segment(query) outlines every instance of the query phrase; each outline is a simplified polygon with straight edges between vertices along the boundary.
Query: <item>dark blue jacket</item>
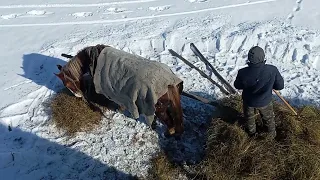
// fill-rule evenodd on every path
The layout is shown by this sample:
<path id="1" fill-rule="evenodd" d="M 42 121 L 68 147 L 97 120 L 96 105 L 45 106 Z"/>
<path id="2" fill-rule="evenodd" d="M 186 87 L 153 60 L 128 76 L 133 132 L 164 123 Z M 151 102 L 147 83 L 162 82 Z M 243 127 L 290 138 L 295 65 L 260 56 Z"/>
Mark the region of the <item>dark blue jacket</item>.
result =
<path id="1" fill-rule="evenodd" d="M 268 65 L 263 62 L 256 64 L 251 64 L 247 67 L 239 70 L 238 74 L 234 83 L 235 88 L 243 90 L 242 94 L 242 98 L 245 104 L 251 107 L 262 107 L 267 105 L 271 102 L 272 98 L 272 89 L 278 90 L 282 90 L 284 87 L 284 82 L 283 78 L 276 67 L 272 65 Z"/>

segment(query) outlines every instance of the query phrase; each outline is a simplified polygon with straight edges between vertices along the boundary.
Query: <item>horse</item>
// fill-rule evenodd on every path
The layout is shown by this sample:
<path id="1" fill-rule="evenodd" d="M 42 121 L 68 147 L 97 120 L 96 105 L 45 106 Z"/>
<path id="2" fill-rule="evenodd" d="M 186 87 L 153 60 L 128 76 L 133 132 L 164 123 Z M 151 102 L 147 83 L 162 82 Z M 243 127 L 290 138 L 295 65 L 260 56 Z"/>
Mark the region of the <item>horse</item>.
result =
<path id="1" fill-rule="evenodd" d="M 68 88 L 76 97 L 81 98 L 92 108 L 97 111 L 97 108 L 90 102 L 90 94 L 101 94 L 97 93 L 95 87 L 96 87 L 102 84 L 95 84 L 93 79 L 94 79 L 96 75 L 97 61 L 102 51 L 106 48 L 111 46 L 99 44 L 95 46 L 90 46 L 86 47 L 81 50 L 74 56 L 70 56 L 68 62 L 63 66 L 58 64 L 57 67 L 60 72 L 58 73 L 54 73 L 62 82 L 66 88 Z M 150 126 L 154 131 L 156 124 L 155 126 L 156 117 L 163 124 L 166 126 L 166 131 L 165 136 L 172 136 L 179 137 L 184 133 L 183 118 L 183 113 L 181 105 L 181 96 L 183 89 L 183 81 L 175 85 L 171 84 L 167 85 L 167 87 L 163 87 L 166 91 L 163 95 L 158 98 L 156 103 L 153 104 L 153 108 L 154 110 L 152 115 L 154 120 Z M 122 112 L 128 108 L 121 104 L 116 103 Z M 163 81 L 162 76 L 157 76 L 155 81 Z M 112 102 L 115 102 L 111 97 L 105 97 Z M 176 77 L 172 71 L 172 75 Z M 116 87 L 112 87 L 117 91 Z M 124 83 L 122 82 L 116 82 L 119 83 Z"/>

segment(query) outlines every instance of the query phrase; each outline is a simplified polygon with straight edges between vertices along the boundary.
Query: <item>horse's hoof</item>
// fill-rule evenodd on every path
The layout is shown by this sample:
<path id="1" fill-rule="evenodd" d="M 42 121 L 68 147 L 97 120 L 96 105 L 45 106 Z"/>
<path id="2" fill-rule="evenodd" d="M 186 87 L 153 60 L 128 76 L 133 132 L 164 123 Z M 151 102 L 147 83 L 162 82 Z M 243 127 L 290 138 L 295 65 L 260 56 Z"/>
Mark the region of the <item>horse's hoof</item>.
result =
<path id="1" fill-rule="evenodd" d="M 165 133 L 164 131 L 164 136 L 167 138 L 175 138 L 177 136 L 174 134 L 170 134 L 169 130 L 168 132 L 167 130 Z"/>

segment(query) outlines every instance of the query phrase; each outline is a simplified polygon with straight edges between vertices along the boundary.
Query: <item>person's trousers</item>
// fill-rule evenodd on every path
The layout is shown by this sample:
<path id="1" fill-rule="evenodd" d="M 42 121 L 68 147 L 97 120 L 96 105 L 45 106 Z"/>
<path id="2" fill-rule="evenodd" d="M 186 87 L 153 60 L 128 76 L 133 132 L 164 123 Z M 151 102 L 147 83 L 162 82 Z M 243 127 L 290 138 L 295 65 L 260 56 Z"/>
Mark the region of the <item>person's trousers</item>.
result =
<path id="1" fill-rule="evenodd" d="M 244 103 L 243 105 L 244 115 L 246 122 L 246 127 L 249 134 L 252 135 L 256 133 L 256 119 L 259 114 L 260 114 L 261 117 L 263 122 L 264 126 L 266 126 L 268 133 L 274 137 L 276 136 L 276 130 L 274 116 L 273 105 L 271 101 L 267 106 L 261 107 L 250 107 L 248 106 Z M 258 114 L 255 113 L 256 111 L 260 113 Z"/>

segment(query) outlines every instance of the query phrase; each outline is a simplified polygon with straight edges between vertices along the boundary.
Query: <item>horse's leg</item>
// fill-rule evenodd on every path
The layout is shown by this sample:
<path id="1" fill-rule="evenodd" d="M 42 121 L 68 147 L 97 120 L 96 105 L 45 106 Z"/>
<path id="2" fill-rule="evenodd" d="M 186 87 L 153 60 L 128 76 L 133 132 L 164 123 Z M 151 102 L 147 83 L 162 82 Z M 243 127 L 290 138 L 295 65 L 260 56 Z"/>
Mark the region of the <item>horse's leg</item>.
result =
<path id="1" fill-rule="evenodd" d="M 171 119 L 169 114 L 168 107 L 170 106 L 170 102 L 167 94 L 166 94 L 159 98 L 159 99 L 156 105 L 155 106 L 156 109 L 155 114 L 158 119 L 164 124 L 166 125 L 170 134 L 174 134 L 175 132 L 174 125 L 172 119 Z"/>
<path id="2" fill-rule="evenodd" d="M 170 117 L 174 120 L 173 121 L 176 133 L 180 134 L 179 135 L 183 133 L 184 129 L 183 124 L 183 113 L 180 100 L 180 95 L 178 86 L 169 85 L 168 88 L 168 97 L 171 106 L 169 106 Z"/>
<path id="3" fill-rule="evenodd" d="M 171 135 L 175 134 L 176 130 L 175 132 L 175 129 L 173 125 L 172 126 L 168 126 L 168 122 L 172 121 L 171 120 L 171 119 L 168 112 L 167 113 L 167 109 L 165 110 L 163 111 L 165 112 L 156 112 L 156 116 L 158 117 L 160 121 L 164 123 L 166 126 L 167 124 L 167 131 L 165 132 L 165 136 L 167 137 Z"/>

